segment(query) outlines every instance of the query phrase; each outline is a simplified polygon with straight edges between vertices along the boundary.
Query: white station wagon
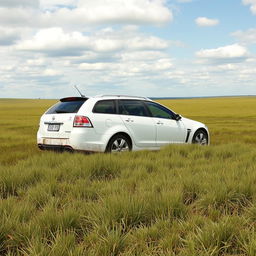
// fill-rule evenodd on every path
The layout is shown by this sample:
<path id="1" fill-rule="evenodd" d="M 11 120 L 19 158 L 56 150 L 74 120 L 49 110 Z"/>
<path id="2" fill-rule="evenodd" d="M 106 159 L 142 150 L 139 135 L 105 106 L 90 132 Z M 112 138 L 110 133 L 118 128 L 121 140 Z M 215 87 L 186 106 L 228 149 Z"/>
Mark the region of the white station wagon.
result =
<path id="1" fill-rule="evenodd" d="M 209 132 L 207 127 L 202 123 L 185 118 L 160 104 L 153 101 L 147 98 L 141 97 L 114 95 L 104 95 L 87 98 L 85 97 L 71 97 L 60 99 L 60 101 L 45 112 L 40 119 L 40 126 L 37 135 L 37 141 L 39 149 L 48 149 L 73 151 L 104 152 L 117 152 L 148 149 L 153 150 L 158 149 L 165 145 L 175 143 L 193 143 L 203 145 L 209 145 Z"/>

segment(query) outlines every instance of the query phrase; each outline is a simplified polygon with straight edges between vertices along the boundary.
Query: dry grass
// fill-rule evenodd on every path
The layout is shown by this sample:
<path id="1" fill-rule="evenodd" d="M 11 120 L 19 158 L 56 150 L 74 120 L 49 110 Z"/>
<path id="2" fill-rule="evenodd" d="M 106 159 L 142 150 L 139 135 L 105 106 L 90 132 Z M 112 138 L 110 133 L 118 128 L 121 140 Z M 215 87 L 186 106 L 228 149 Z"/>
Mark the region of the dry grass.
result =
<path id="1" fill-rule="evenodd" d="M 0 180 L 0 255 L 34 255 L 73 256 L 78 255 L 101 256 L 170 255 L 191 256 L 245 255 L 254 256 L 256 252 L 255 222 L 256 218 L 256 168 L 255 129 L 256 103 L 255 98 L 227 98 L 225 99 L 201 99 L 168 101 L 164 103 L 185 116 L 202 121 L 209 126 L 212 136 L 212 145 L 208 147 L 200 147 L 193 145 L 185 145 L 169 146 L 157 152 L 144 151 L 127 153 L 122 155 L 96 154 L 91 155 L 45 152 L 40 152 L 37 148 L 35 139 L 40 115 L 54 101 L 34 100 L 0 100 L 1 131 Z"/>

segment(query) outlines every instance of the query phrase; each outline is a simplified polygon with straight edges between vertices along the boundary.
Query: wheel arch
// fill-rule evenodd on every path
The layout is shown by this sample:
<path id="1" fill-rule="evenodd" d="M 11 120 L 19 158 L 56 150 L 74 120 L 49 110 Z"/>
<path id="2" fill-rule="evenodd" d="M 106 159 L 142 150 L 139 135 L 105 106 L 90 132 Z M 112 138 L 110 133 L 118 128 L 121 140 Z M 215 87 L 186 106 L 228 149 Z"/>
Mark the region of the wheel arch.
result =
<path id="1" fill-rule="evenodd" d="M 208 142 L 208 146 L 210 143 L 210 139 L 209 132 L 206 128 L 202 127 L 200 127 L 196 129 L 195 130 L 193 134 L 193 136 L 191 136 L 191 143 L 192 143 L 194 136 L 196 133 L 196 132 L 200 131 L 204 131 L 207 135 Z"/>
<path id="2" fill-rule="evenodd" d="M 129 141 L 131 145 L 131 150 L 133 146 L 133 142 L 131 137 L 128 133 L 124 132 L 117 132 L 114 134 L 109 138 L 105 148 L 105 153 L 107 149 L 112 138 L 117 135 L 122 135 L 126 137 L 127 137 L 127 138 Z"/>

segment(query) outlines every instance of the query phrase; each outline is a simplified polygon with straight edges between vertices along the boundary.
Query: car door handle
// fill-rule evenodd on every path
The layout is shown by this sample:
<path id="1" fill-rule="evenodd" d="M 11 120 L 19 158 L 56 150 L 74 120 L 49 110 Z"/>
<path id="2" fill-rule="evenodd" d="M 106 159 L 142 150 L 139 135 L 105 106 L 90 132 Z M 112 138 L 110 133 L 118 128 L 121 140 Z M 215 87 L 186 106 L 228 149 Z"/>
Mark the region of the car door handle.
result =
<path id="1" fill-rule="evenodd" d="M 129 118 L 124 121 L 128 122 L 134 122 L 134 120 L 130 118 Z"/>
<path id="2" fill-rule="evenodd" d="M 159 121 L 156 123 L 159 125 L 163 125 L 163 122 Z"/>

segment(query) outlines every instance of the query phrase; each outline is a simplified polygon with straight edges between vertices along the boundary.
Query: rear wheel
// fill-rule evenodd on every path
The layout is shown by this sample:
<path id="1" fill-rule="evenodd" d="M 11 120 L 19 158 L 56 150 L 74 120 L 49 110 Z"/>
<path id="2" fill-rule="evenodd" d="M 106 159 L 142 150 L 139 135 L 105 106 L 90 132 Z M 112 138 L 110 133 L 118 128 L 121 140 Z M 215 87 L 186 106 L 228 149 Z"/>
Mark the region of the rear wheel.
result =
<path id="1" fill-rule="evenodd" d="M 196 131 L 193 137 L 192 142 L 193 144 L 204 145 L 208 145 L 208 135 L 206 131 L 204 130 L 200 130 Z"/>
<path id="2" fill-rule="evenodd" d="M 112 153 L 116 153 L 123 152 L 131 151 L 132 147 L 131 143 L 128 137 L 124 135 L 120 134 L 116 134 L 118 135 L 113 136 L 110 140 L 106 149 L 106 152 Z"/>

